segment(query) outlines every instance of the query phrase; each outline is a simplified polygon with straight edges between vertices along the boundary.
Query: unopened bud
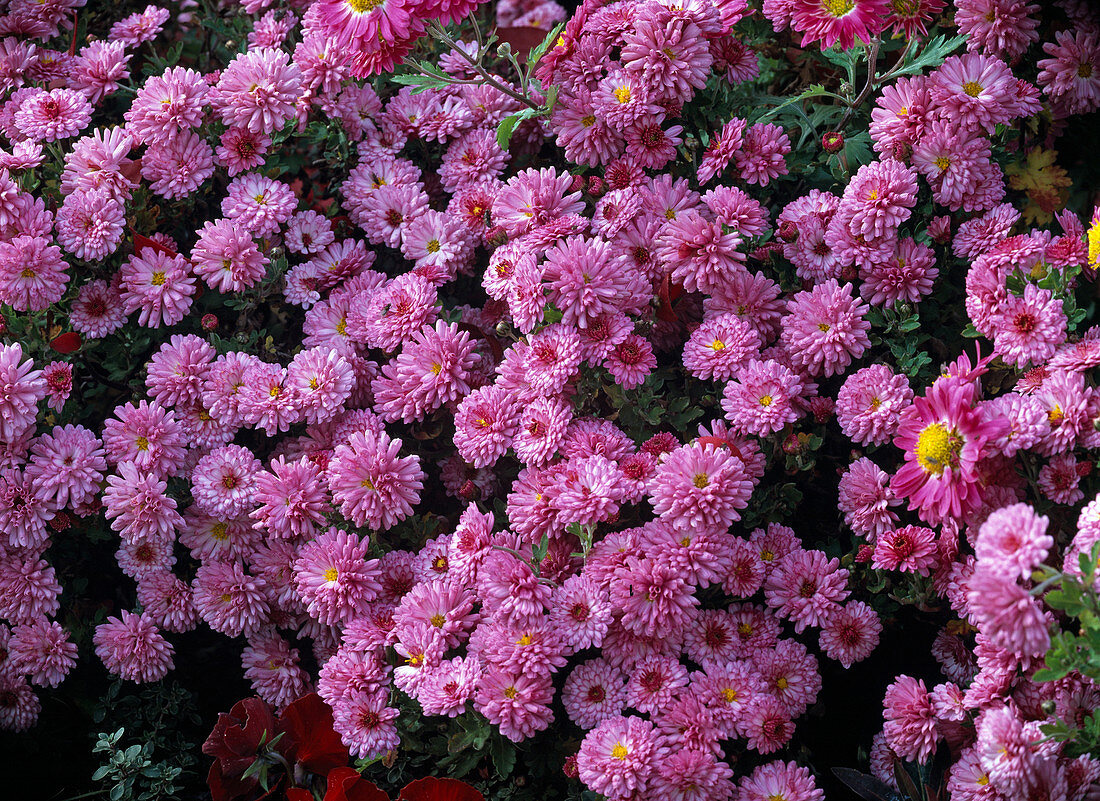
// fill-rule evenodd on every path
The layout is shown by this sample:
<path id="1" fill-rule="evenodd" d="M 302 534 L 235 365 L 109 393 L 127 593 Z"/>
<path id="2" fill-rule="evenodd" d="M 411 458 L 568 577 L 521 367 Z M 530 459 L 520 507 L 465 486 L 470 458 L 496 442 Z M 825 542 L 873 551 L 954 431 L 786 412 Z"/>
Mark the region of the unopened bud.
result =
<path id="1" fill-rule="evenodd" d="M 503 226 L 497 225 L 489 229 L 485 235 L 485 240 L 487 245 L 495 247 L 506 244 L 508 240 L 508 236 Z"/>
<path id="2" fill-rule="evenodd" d="M 912 146 L 909 142 L 901 141 L 897 141 L 892 146 L 891 151 L 894 158 L 900 162 L 907 162 L 912 155 L 913 150 Z"/>
<path id="3" fill-rule="evenodd" d="M 1092 470 L 1092 463 L 1088 461 L 1083 461 L 1076 464 L 1076 475 L 1083 478 L 1089 475 Z"/>
<path id="4" fill-rule="evenodd" d="M 203 330 L 209 332 L 216 330 L 218 326 L 218 319 L 213 313 L 207 313 L 202 316 L 200 323 Z"/>
<path id="5" fill-rule="evenodd" d="M 67 513 L 63 511 L 59 511 L 49 522 L 48 525 L 56 532 L 61 532 L 67 530 L 71 524 L 71 519 Z"/>
<path id="6" fill-rule="evenodd" d="M 782 447 L 784 452 L 790 455 L 796 455 L 802 451 L 803 447 L 803 443 L 797 433 L 792 432 L 783 440 Z"/>
<path id="7" fill-rule="evenodd" d="M 951 224 L 950 219 L 946 214 L 933 218 L 928 227 L 928 232 L 931 238 L 938 244 L 945 244 L 951 240 Z"/>
<path id="8" fill-rule="evenodd" d="M 825 396 L 816 396 L 810 400 L 809 405 L 815 421 L 820 424 L 827 422 L 833 415 L 835 410 L 835 403 L 832 398 Z"/>
<path id="9" fill-rule="evenodd" d="M 844 138 L 842 132 L 829 132 L 823 135 L 821 144 L 824 151 L 830 154 L 834 154 L 840 152 L 844 146 Z"/>
<path id="10" fill-rule="evenodd" d="M 570 192 L 581 192 L 585 191 L 586 184 L 585 177 L 581 175 L 573 175 L 570 187 Z"/>
<path id="11" fill-rule="evenodd" d="M 463 500 L 470 502 L 480 499 L 481 493 L 480 489 L 475 482 L 471 480 L 467 480 L 460 488 L 458 492 L 459 497 Z"/>
<path id="12" fill-rule="evenodd" d="M 780 223 L 777 230 L 777 234 L 778 238 L 785 242 L 793 242 L 797 240 L 799 233 L 797 226 L 794 222 L 788 220 Z"/>
<path id="13" fill-rule="evenodd" d="M 563 771 L 566 776 L 570 778 L 577 778 L 579 775 L 578 760 L 576 755 L 571 755 L 564 760 Z"/>
<path id="14" fill-rule="evenodd" d="M 589 194 L 595 198 L 601 197 L 607 190 L 607 186 L 604 180 L 598 176 L 589 176 L 587 189 Z"/>
<path id="15" fill-rule="evenodd" d="M 865 543 L 860 545 L 857 551 L 855 559 L 857 563 L 867 563 L 871 561 L 873 557 L 874 551 L 873 547 L 869 544 Z"/>
<path id="16" fill-rule="evenodd" d="M 4 335 L 8 333 L 8 326 L 6 318 L 0 313 L 0 336 Z"/>

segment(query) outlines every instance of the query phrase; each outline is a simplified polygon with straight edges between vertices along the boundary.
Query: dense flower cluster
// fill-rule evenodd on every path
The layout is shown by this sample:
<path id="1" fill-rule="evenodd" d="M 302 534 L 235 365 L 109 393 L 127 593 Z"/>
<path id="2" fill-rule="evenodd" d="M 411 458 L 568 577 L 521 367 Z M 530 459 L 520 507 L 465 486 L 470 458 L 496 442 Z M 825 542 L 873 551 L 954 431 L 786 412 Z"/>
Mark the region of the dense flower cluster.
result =
<path id="1" fill-rule="evenodd" d="M 402 745 L 398 691 L 432 717 L 479 715 L 515 744 L 565 726 L 581 745 L 566 769 L 606 799 L 823 799 L 808 769 L 778 758 L 822 688 L 822 657 L 846 668 L 872 655 L 884 625 L 861 579 L 917 583 L 959 618 L 934 643 L 945 683 L 901 675 L 889 686 L 871 768 L 892 785 L 894 760 L 927 761 L 943 741 L 953 752 L 952 799 L 1086 798 L 1100 787 L 1100 761 L 1065 756 L 1039 725 L 1097 707 L 1100 689 L 1078 674 L 1046 685 L 1032 680 L 1057 624 L 1032 580 L 1035 568 L 1052 561 L 1071 571 L 1100 538 L 1099 498 L 1082 509 L 1075 535 L 1051 526 L 1084 500 L 1100 419 L 1100 332 L 1074 304 L 1078 287 L 1095 294 L 1100 216 L 1084 224 L 1053 185 L 1008 180 L 1003 132 L 1100 109 L 1100 18 L 1079 3 L 1062 3 L 1075 27 L 1040 38 L 1038 7 L 1011 0 L 958 0 L 953 9 L 967 52 L 873 81 L 882 34 L 924 41 L 946 2 L 765 0 L 758 10 L 739 0 L 585 0 L 571 16 L 553 0 L 499 2 L 496 20 L 507 27 L 561 28 L 530 75 L 501 60 L 487 73 L 478 43 L 443 39 L 476 2 L 318 0 L 304 5 L 250 1 L 247 47 L 214 70 L 177 65 L 143 78 L 132 62 L 170 16 L 153 5 L 67 55 L 70 3 L 9 4 L 0 50 L 0 300 L 27 336 L 0 346 L 0 727 L 25 730 L 40 712 L 34 687 L 56 688 L 80 653 L 59 619 L 62 588 L 50 559 L 52 538 L 77 518 L 107 522 L 136 603 L 95 627 L 90 648 L 110 673 L 134 682 L 156 682 L 174 668 L 173 636 L 203 626 L 242 643 L 241 670 L 261 699 L 280 710 L 316 688 L 351 755 L 374 760 Z M 698 127 L 699 105 L 743 90 L 761 71 L 747 31 L 762 24 L 810 49 L 869 42 L 873 103 L 864 151 L 831 158 L 837 181 L 801 184 L 814 171 L 777 117 L 744 107 Z M 38 333 L 54 348 L 140 333 L 151 349 L 132 398 L 124 385 L 104 419 L 91 421 L 69 400 L 81 355 L 54 361 Z M 840 480 L 813 472 L 846 527 L 813 548 L 814 522 L 780 510 L 779 485 L 813 466 L 823 436 L 838 444 Z M 938 374 L 891 337 L 927 312 L 992 344 L 988 355 L 947 352 Z M 338 183 L 308 192 L 282 157 L 316 125 L 349 153 Z M 624 409 L 664 387 L 698 407 L 690 425 L 638 431 Z M 362 79 L 392 72 L 428 32 L 451 45 L 416 90 Z M 211 334 L 234 308 L 243 322 L 265 303 L 281 340 Z M 201 202 L 213 219 L 188 219 L 168 234 L 151 206 Z M 1023 189 L 1028 221 L 1055 213 L 1061 232 L 1022 224 Z M 540 159 L 553 145 L 567 164 Z"/>

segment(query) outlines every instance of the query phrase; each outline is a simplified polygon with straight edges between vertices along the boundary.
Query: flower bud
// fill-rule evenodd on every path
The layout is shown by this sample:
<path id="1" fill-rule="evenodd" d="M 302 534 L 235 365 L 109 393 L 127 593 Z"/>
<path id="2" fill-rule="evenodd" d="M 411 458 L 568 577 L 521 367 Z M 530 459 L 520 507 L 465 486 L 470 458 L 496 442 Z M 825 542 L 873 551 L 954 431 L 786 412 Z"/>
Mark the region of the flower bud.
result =
<path id="1" fill-rule="evenodd" d="M 486 232 L 485 237 L 486 244 L 493 247 L 501 246 L 507 243 L 508 239 L 507 233 L 502 226 L 498 225 L 492 227 Z"/>
<path id="2" fill-rule="evenodd" d="M 904 141 L 898 141 L 892 144 L 891 152 L 894 158 L 898 161 L 903 163 L 908 161 L 912 154 L 912 145 Z"/>
<path id="3" fill-rule="evenodd" d="M 207 313 L 202 316 L 200 323 L 203 330 L 209 332 L 215 331 L 218 326 L 218 319 L 213 313 Z"/>
<path id="4" fill-rule="evenodd" d="M 477 500 L 481 495 L 480 489 L 473 480 L 468 480 L 458 489 L 458 494 L 461 499 L 470 502 Z"/>
<path id="5" fill-rule="evenodd" d="M 859 546 L 855 559 L 857 563 L 867 563 L 871 561 L 873 557 L 874 550 L 872 545 L 865 543 Z"/>
<path id="6" fill-rule="evenodd" d="M 826 153 L 833 154 L 840 152 L 844 146 L 844 138 L 842 132 L 828 132 L 823 135 L 821 143 L 823 149 Z"/>
<path id="7" fill-rule="evenodd" d="M 793 242 L 797 240 L 799 233 L 797 226 L 794 222 L 787 220 L 780 223 L 777 230 L 777 234 L 778 238 L 785 242 Z"/>
<path id="8" fill-rule="evenodd" d="M 597 198 L 601 197 L 607 190 L 607 186 L 605 182 L 600 176 L 588 176 L 588 192 L 592 197 Z"/>

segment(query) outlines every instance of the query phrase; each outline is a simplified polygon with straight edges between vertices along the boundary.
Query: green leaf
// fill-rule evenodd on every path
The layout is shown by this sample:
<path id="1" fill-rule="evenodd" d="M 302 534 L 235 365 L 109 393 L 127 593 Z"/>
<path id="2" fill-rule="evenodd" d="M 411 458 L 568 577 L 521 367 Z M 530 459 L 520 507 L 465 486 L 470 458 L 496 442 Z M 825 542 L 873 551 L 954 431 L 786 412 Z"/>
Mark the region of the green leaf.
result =
<path id="1" fill-rule="evenodd" d="M 917 74 L 940 65 L 947 57 L 966 42 L 967 37 L 962 35 L 949 38 L 945 35 L 940 35 L 929 41 L 917 56 L 900 67 L 890 71 L 891 77 Z"/>
<path id="2" fill-rule="evenodd" d="M 513 745 L 502 737 L 498 735 L 493 737 L 490 746 L 490 755 L 499 778 L 505 779 L 513 772 L 517 759 L 516 751 Z"/>
<path id="3" fill-rule="evenodd" d="M 791 105 L 810 98 L 826 96 L 832 94 L 821 84 L 814 84 L 795 97 L 789 99 L 777 106 L 771 109 L 758 118 L 758 122 L 764 121 L 774 116 L 781 110 Z"/>
<path id="4" fill-rule="evenodd" d="M 497 142 L 501 149 L 507 151 L 509 147 L 510 140 L 516 126 L 521 120 L 519 114 L 513 114 L 504 118 L 498 125 L 496 136 Z"/>
<path id="5" fill-rule="evenodd" d="M 557 23 L 550 31 L 543 41 L 529 52 L 526 61 L 529 70 L 534 68 L 549 48 L 557 39 L 561 32 L 565 28 L 565 23 Z"/>

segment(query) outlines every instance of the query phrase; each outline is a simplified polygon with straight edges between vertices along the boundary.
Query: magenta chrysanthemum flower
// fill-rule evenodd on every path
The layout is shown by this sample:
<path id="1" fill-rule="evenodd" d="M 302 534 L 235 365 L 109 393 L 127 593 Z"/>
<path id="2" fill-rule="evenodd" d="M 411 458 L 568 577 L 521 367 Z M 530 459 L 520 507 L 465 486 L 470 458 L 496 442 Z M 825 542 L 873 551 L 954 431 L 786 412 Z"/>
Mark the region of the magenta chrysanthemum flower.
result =
<path id="1" fill-rule="evenodd" d="M 70 323 L 75 330 L 91 338 L 101 338 L 119 329 L 125 323 L 127 312 L 118 287 L 109 285 L 105 280 L 97 279 L 84 284 L 72 304 L 69 315 Z"/>
<path id="2" fill-rule="evenodd" d="M 138 580 L 137 595 L 144 614 L 150 618 L 154 624 L 168 631 L 181 633 L 194 629 L 197 622 L 197 614 L 194 608 L 192 592 L 190 586 L 167 570 L 148 572 Z"/>
<path id="3" fill-rule="evenodd" d="M 802 379 L 787 367 L 771 359 L 764 361 L 749 359 L 737 372 L 733 380 L 725 385 L 721 404 L 732 429 L 738 433 L 764 436 L 781 430 L 802 415 L 796 404 L 804 389 Z"/>
<path id="4" fill-rule="evenodd" d="M 1045 653 L 1050 646 L 1049 624 L 1050 619 L 1033 596 L 1010 575 L 1002 574 L 994 564 L 986 565 L 980 563 L 967 583 L 966 598 L 971 616 L 978 627 L 996 646 L 1019 656 L 1036 657 Z"/>
<path id="5" fill-rule="evenodd" d="M 923 519 L 935 523 L 947 517 L 961 517 L 980 504 L 980 478 L 977 467 L 987 441 L 998 436 L 1008 424 L 1002 420 L 986 420 L 975 406 L 975 388 L 973 383 L 957 377 L 949 376 L 937 379 L 925 396 L 917 398 L 902 414 L 895 445 L 905 452 L 905 463 L 891 479 L 891 487 L 898 496 L 908 498 L 910 508 L 918 511 Z"/>
<path id="6" fill-rule="evenodd" d="M 365 558 L 369 541 L 336 529 L 331 529 L 302 548 L 294 565 L 296 589 L 311 617 L 326 625 L 335 625 L 356 618 L 383 588 L 378 580 L 380 572 L 378 560 Z"/>
<path id="7" fill-rule="evenodd" d="M 171 475 L 184 463 L 185 445 L 181 431 L 173 413 L 157 404 L 141 400 L 136 407 L 132 402 L 116 408 L 114 417 L 104 423 L 103 440 L 109 462 L 116 464 L 132 461 L 140 470 L 159 475 Z"/>
<path id="8" fill-rule="evenodd" d="M 412 513 L 413 505 L 419 501 L 425 475 L 420 466 L 419 456 L 414 455 L 399 457 L 402 441 L 371 430 L 353 433 L 346 443 L 335 448 L 328 467 L 328 483 L 335 503 L 339 504 L 341 513 L 358 526 L 368 525 L 373 529 L 386 530 Z"/>
<path id="9" fill-rule="evenodd" d="M 859 370 L 848 377 L 838 393 L 836 404 L 836 412 L 842 432 L 853 441 L 862 445 L 882 445 L 891 440 L 897 431 L 902 411 L 912 402 L 913 394 L 905 375 L 895 374 L 887 365 L 877 364 Z"/>
<path id="10" fill-rule="evenodd" d="M 926 577 L 931 570 L 938 566 L 939 558 L 935 532 L 928 528 L 917 526 L 906 526 L 901 528 L 882 532 L 878 535 L 875 545 L 872 566 L 876 568 L 916 573 Z"/>
<path id="11" fill-rule="evenodd" d="M 355 371 L 351 363 L 331 347 L 320 346 L 303 350 L 296 354 L 287 369 L 286 386 L 295 396 L 298 405 L 307 423 L 318 424 L 329 421 L 342 411 L 356 385 Z"/>
<path id="12" fill-rule="evenodd" d="M 923 681 L 901 674 L 887 689 L 884 700 L 885 736 L 890 748 L 902 759 L 923 762 L 933 753 L 939 738 L 931 701 Z"/>
<path id="13" fill-rule="evenodd" d="M 819 627 L 840 608 L 840 604 L 849 594 L 846 585 L 849 573 L 846 569 L 840 568 L 838 558 L 828 559 L 823 552 L 815 550 L 808 551 L 797 550 L 780 559 L 765 581 L 764 589 L 766 602 L 781 616 L 792 621 L 796 632 L 801 632 L 808 626 Z"/>
<path id="14" fill-rule="evenodd" d="M 559 173 L 552 169 L 546 168 L 541 170 L 533 169 L 524 170 L 509 180 L 496 196 L 492 205 L 492 219 L 495 224 L 503 226 L 510 239 L 518 237 L 538 226 L 544 225 L 562 217 L 581 212 L 584 207 L 580 192 L 572 190 L 573 178 L 568 172 Z"/>
<path id="15" fill-rule="evenodd" d="M 677 528 L 701 530 L 728 528 L 730 524 L 740 519 L 739 510 L 746 508 L 754 485 L 747 473 L 743 461 L 724 448 L 695 443 L 674 450 L 659 466 L 648 488 L 651 502 L 655 513 Z"/>
<path id="16" fill-rule="evenodd" d="M 590 659 L 573 669 L 566 680 L 562 690 L 562 702 L 570 719 L 583 729 L 592 729 L 604 721 L 621 715 L 626 705 L 626 676 L 622 670 L 601 659 Z"/>
<path id="17" fill-rule="evenodd" d="M 611 602 L 615 608 L 622 611 L 621 621 L 624 628 L 638 636 L 669 635 L 687 622 L 690 611 L 699 604 L 692 585 L 688 584 L 677 569 L 663 560 L 627 556 L 625 565 L 616 570 L 611 588 Z"/>
<path id="18" fill-rule="evenodd" d="M 954 18 L 961 34 L 967 36 L 968 51 L 998 56 L 1012 62 L 1026 50 L 1030 44 L 1039 40 L 1037 29 L 1041 20 L 1035 15 L 1041 10 L 1039 5 L 1022 0 L 956 0 Z"/>
<path id="19" fill-rule="evenodd" d="M 1051 292 L 1029 283 L 1025 285 L 1023 296 L 1011 295 L 989 316 L 989 324 L 992 329 L 995 352 L 1002 356 L 1005 362 L 1021 368 L 1046 361 L 1067 338 L 1067 321 L 1060 298 L 1053 297 Z"/>
<path id="20" fill-rule="evenodd" d="M 227 127 L 236 125 L 258 133 L 269 134 L 278 129 L 293 116 L 301 85 L 301 73 L 297 65 L 292 62 L 288 54 L 276 48 L 256 48 L 236 56 L 222 72 L 217 84 L 209 95 L 210 103 Z"/>
<path id="21" fill-rule="evenodd" d="M 157 75 L 150 76 L 136 95 L 129 110 L 125 114 L 128 132 L 140 143 L 170 140 L 182 133 L 199 127 L 203 120 L 203 109 L 210 87 L 199 72 L 181 67 L 172 67 Z"/>
<path id="22" fill-rule="evenodd" d="M 641 718 L 617 716 L 604 721 L 586 735 L 577 756 L 577 766 L 580 779 L 593 791 L 610 798 L 621 799 L 644 794 L 657 767 L 667 756 L 666 749 L 661 745 L 652 723 Z"/>
<path id="23" fill-rule="evenodd" d="M 1097 66 L 1100 59 L 1100 38 L 1095 30 L 1071 30 L 1058 31 L 1054 33 L 1055 42 L 1044 42 L 1043 49 L 1049 58 L 1040 59 L 1036 65 L 1041 69 L 1037 81 L 1051 99 L 1063 104 L 1069 114 L 1085 114 L 1100 107 L 1100 70 Z"/>
<path id="24" fill-rule="evenodd" d="M 262 471 L 255 478 L 255 501 L 260 505 L 250 515 L 257 520 L 253 527 L 267 532 L 270 537 L 291 539 L 312 535 L 323 525 L 328 507 L 325 490 L 325 484 L 321 468 L 308 459 L 288 462 L 281 456 L 270 463 L 270 472 Z"/>
<path id="25" fill-rule="evenodd" d="M 917 175 L 915 170 L 891 159 L 869 163 L 861 167 L 845 189 L 836 214 L 853 236 L 861 235 L 869 240 L 882 238 L 894 234 L 902 222 L 908 219 L 916 202 L 917 186 Z"/>
<path id="26" fill-rule="evenodd" d="M 183 198 L 195 192 L 214 173 L 213 151 L 210 145 L 195 132 L 187 131 L 168 141 L 155 141 L 149 144 L 141 161 L 141 176 L 150 182 L 150 190 L 169 200 Z"/>
<path id="27" fill-rule="evenodd" d="M 824 801 L 824 793 L 816 785 L 808 769 L 791 762 L 776 761 L 759 766 L 753 770 L 752 774 L 743 778 L 740 785 L 738 801 L 772 801 L 777 798 L 786 801 Z"/>
<path id="28" fill-rule="evenodd" d="M 871 326 L 865 317 L 870 308 L 853 297 L 851 284 L 839 285 L 834 278 L 814 286 L 810 291 L 797 293 L 788 304 L 788 313 L 782 320 L 781 341 L 795 363 L 804 367 L 813 375 L 830 376 L 844 371 L 853 359 L 858 359 L 871 344 L 867 334 Z"/>
<path id="29" fill-rule="evenodd" d="M 931 293 L 939 271 L 935 264 L 935 252 L 930 246 L 915 242 L 912 238 L 904 237 L 898 241 L 897 250 L 883 261 L 860 265 L 859 276 L 864 283 L 860 286 L 860 295 L 873 306 L 889 306 L 899 301 L 916 303 Z"/>
<path id="30" fill-rule="evenodd" d="M 663 227 L 655 255 L 671 267 L 671 277 L 682 283 L 686 290 L 714 294 L 723 289 L 735 275 L 745 272 L 745 254 L 738 250 L 742 240 L 738 232 L 727 232 L 718 221 L 709 219 L 698 211 L 688 210 L 669 222 Z"/>
<path id="31" fill-rule="evenodd" d="M 174 667 L 174 648 L 160 633 L 154 624 L 144 615 L 136 614 L 123 610 L 120 617 L 109 617 L 106 623 L 97 626 L 93 638 L 96 654 L 110 672 L 126 680 L 142 683 L 158 681 Z"/>
<path id="32" fill-rule="evenodd" d="M 844 606 L 830 615 L 822 626 L 819 640 L 822 652 L 827 656 L 837 661 L 845 668 L 849 668 L 853 664 L 866 658 L 877 647 L 882 627 L 878 614 L 868 605 L 859 601 L 850 601 Z"/>
<path id="33" fill-rule="evenodd" d="M 1018 116 L 1015 99 L 1018 87 L 1009 67 L 1000 58 L 971 53 L 966 55 L 950 57 L 930 75 L 929 87 L 932 100 L 943 109 L 964 129 L 981 128 L 991 134 L 998 123 L 1006 123 Z"/>
<path id="34" fill-rule="evenodd" d="M 581 237 L 570 237 L 551 247 L 546 254 L 543 277 L 549 289 L 549 298 L 562 312 L 562 323 L 584 329 L 603 313 L 616 311 L 637 312 L 649 299 L 649 288 L 632 264 L 606 240 Z"/>

